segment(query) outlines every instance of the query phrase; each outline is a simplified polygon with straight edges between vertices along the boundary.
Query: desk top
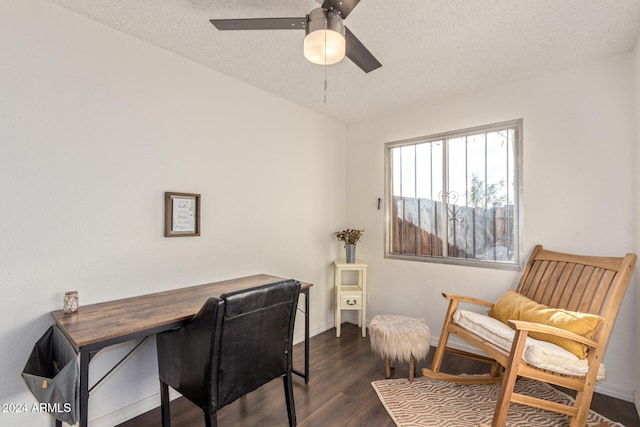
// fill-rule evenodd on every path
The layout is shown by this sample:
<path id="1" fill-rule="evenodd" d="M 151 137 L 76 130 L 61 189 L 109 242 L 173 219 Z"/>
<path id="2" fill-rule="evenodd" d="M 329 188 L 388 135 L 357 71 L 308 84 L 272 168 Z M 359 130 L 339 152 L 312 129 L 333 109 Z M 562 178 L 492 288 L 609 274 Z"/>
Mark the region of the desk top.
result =
<path id="1" fill-rule="evenodd" d="M 179 326 L 198 312 L 208 298 L 217 297 L 225 293 L 276 282 L 287 279 L 263 274 L 166 291 L 83 306 L 81 305 L 75 313 L 67 314 L 60 309 L 51 313 L 60 329 L 65 333 L 77 350 L 86 346 L 110 341 L 148 331 L 166 330 Z M 306 289 L 313 285 L 302 282 L 302 288 Z"/>

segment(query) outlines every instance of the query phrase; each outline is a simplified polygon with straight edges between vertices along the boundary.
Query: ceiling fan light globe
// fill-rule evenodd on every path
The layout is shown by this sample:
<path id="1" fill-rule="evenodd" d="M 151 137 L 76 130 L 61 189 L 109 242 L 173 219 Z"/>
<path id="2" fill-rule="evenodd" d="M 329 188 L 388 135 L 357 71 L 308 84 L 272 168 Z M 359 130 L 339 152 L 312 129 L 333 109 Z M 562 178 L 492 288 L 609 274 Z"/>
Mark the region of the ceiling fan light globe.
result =
<path id="1" fill-rule="evenodd" d="M 324 65 L 329 65 L 334 64 L 340 61 L 345 57 L 346 45 L 344 35 L 336 31 L 328 29 L 321 29 L 309 33 L 305 36 L 304 43 L 304 55 L 307 60 L 315 64 Z"/>

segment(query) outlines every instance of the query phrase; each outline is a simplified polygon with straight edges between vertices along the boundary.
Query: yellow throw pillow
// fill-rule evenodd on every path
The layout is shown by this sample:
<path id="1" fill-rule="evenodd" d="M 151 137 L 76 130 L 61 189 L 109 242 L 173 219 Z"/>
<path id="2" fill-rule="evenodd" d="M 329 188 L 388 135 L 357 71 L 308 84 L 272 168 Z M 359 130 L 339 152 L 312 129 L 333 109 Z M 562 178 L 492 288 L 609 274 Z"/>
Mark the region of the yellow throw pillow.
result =
<path id="1" fill-rule="evenodd" d="M 507 291 L 493 306 L 488 312 L 489 316 L 493 317 L 508 325 L 508 320 L 519 320 L 543 324 L 566 330 L 588 338 L 592 337 L 603 318 L 597 315 L 552 308 L 534 301 L 514 291 Z M 558 345 L 574 354 L 581 359 L 586 358 L 587 346 L 571 340 L 550 335 L 532 332 L 529 335 L 537 339 L 548 341 Z"/>
<path id="2" fill-rule="evenodd" d="M 535 309 L 538 304 L 534 301 L 514 291 L 510 290 L 501 296 L 488 312 L 489 316 L 493 317 L 508 325 L 508 320 L 521 320 L 521 312 L 523 311 Z"/>

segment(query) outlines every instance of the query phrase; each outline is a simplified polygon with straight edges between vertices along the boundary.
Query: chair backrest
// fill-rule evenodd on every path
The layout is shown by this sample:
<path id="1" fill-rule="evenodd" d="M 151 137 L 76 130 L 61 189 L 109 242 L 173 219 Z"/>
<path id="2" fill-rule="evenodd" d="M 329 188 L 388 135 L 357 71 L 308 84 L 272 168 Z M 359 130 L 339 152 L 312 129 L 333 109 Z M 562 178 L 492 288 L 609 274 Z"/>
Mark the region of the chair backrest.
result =
<path id="1" fill-rule="evenodd" d="M 294 323 L 300 287 L 300 283 L 294 280 L 289 280 L 222 295 L 221 298 L 224 302 L 224 313 L 219 347 L 217 373 L 218 377 L 217 402 L 217 408 L 221 407 L 277 377 L 284 375 L 292 369 L 292 346 Z"/>
<path id="2" fill-rule="evenodd" d="M 628 283 L 632 274 L 636 258 L 636 254 L 628 254 L 624 257 L 603 257 L 575 255 L 549 251 L 538 245 L 534 249 L 518 285 L 517 292 L 539 303 L 552 307 L 600 315 L 605 319 L 593 338 L 597 341 L 602 337 L 607 337 L 612 327 Z"/>

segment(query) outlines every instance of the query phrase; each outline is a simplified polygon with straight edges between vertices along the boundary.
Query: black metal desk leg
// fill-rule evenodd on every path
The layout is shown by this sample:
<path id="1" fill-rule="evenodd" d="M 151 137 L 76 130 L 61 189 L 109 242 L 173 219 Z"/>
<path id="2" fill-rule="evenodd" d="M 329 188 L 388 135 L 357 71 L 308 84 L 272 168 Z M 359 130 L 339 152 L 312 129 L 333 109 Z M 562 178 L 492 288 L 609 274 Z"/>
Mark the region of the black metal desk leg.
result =
<path id="1" fill-rule="evenodd" d="M 307 290 L 304 294 L 305 294 L 305 373 L 304 377 L 306 385 L 309 381 L 309 328 L 310 324 L 309 311 L 310 310 L 309 295 L 310 293 L 308 289 Z"/>
<path id="2" fill-rule="evenodd" d="M 310 304 L 309 299 L 309 288 L 301 290 L 301 293 L 305 295 L 305 326 L 304 349 L 305 358 L 304 365 L 304 372 L 301 372 L 293 368 L 293 373 L 305 379 L 305 384 L 308 384 L 309 380 L 309 335 L 310 325 L 309 308 Z"/>
<path id="3" fill-rule="evenodd" d="M 91 357 L 91 352 L 85 349 L 81 349 L 80 356 L 80 399 L 79 403 L 80 427 L 88 427 L 88 415 L 89 383 L 89 364 Z"/>

